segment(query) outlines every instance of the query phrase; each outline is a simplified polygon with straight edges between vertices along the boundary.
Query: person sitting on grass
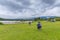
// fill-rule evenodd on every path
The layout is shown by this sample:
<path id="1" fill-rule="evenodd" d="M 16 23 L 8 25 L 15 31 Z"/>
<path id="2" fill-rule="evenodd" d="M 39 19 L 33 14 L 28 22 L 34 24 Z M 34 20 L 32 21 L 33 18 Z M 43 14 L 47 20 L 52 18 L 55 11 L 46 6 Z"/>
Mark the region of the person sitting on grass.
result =
<path id="1" fill-rule="evenodd" d="M 37 29 L 41 29 L 42 26 L 41 26 L 40 22 L 38 22 L 37 27 Z"/>
<path id="2" fill-rule="evenodd" d="M 29 25 L 31 25 L 31 22 L 29 22 Z"/>

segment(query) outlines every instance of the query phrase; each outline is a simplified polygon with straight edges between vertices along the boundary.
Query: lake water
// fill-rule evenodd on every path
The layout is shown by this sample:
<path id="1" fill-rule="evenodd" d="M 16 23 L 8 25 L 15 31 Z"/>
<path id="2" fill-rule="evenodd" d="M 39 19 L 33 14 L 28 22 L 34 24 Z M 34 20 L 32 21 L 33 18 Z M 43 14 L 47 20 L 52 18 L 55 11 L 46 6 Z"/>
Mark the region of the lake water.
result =
<path id="1" fill-rule="evenodd" d="M 6 24 L 13 24 L 22 23 L 26 23 L 31 22 L 33 21 L 0 21 L 1 23 Z"/>
<path id="2" fill-rule="evenodd" d="M 6 24 L 13 24 L 20 23 L 20 21 L 0 21 L 1 23 Z"/>

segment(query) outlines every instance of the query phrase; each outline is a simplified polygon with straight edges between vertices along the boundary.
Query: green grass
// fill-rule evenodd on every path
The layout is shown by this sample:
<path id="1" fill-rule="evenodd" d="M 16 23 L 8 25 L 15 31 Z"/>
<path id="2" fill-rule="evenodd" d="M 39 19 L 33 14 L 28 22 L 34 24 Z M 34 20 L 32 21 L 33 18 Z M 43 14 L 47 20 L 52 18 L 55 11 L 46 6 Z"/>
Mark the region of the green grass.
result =
<path id="1" fill-rule="evenodd" d="M 30 26 L 27 24 L 12 24 L 8 25 L 10 24 L 4 25 L 0 25 L 0 40 L 60 40 L 60 22 L 47 22 L 43 21 L 42 23 L 41 21 L 42 27 L 41 31 L 40 29 L 39 31 L 36 26 L 37 22 L 32 23 L 32 25 Z"/>

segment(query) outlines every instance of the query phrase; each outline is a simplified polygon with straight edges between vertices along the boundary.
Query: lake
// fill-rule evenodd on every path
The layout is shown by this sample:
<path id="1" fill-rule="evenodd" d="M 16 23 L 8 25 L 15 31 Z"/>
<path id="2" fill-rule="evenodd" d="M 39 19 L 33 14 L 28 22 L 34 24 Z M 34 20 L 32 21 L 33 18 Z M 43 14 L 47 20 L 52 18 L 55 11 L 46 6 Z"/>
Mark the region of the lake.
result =
<path id="1" fill-rule="evenodd" d="M 6 24 L 14 24 L 22 22 L 20 21 L 0 21 L 1 23 Z"/>
<path id="2" fill-rule="evenodd" d="M 6 24 L 13 24 L 22 23 L 26 23 L 31 22 L 33 21 L 0 21 L 1 23 Z"/>

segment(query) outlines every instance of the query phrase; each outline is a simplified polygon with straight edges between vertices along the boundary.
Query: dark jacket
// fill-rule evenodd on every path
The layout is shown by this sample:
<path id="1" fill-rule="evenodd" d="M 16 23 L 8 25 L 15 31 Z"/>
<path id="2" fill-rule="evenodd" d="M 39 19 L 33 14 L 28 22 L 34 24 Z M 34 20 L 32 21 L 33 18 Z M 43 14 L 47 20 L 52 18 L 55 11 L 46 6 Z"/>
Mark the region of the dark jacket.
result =
<path id="1" fill-rule="evenodd" d="M 39 22 L 37 25 L 38 29 L 41 28 L 41 24 Z"/>

